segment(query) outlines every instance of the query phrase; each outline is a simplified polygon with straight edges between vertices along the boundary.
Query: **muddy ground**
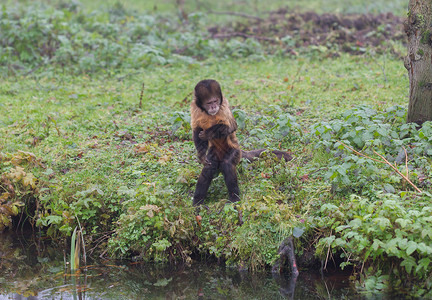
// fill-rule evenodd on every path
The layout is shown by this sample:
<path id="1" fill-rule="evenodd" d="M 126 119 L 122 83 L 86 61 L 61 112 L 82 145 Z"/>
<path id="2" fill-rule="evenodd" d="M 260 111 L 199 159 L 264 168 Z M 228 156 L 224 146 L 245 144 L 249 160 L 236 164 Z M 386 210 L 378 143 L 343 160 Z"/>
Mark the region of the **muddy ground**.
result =
<path id="1" fill-rule="evenodd" d="M 293 13 L 285 9 L 281 9 L 270 13 L 264 18 L 244 15 L 238 17 L 238 20 L 223 26 L 217 26 L 209 28 L 209 32 L 213 38 L 227 39 L 236 37 L 253 38 L 273 44 L 286 44 L 288 50 L 298 47 L 321 46 L 346 52 L 355 53 L 364 53 L 368 47 L 372 47 L 383 50 L 390 40 L 398 40 L 405 41 L 406 37 L 403 27 L 404 18 L 396 16 L 390 13 L 376 15 L 368 14 L 341 15 L 328 13 L 319 15 L 313 12 Z"/>

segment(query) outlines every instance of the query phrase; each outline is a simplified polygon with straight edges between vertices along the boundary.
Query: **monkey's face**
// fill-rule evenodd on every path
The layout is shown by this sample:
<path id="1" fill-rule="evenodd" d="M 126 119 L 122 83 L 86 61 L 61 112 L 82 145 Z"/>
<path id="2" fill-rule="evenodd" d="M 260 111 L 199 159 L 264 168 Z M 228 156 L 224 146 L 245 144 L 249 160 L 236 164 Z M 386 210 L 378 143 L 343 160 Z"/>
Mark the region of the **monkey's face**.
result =
<path id="1" fill-rule="evenodd" d="M 216 115 L 218 112 L 220 108 L 220 104 L 221 100 L 219 98 L 215 97 L 212 97 L 203 102 L 203 107 L 208 114 L 212 116 Z"/>
<path id="2" fill-rule="evenodd" d="M 196 103 L 199 108 L 203 110 L 209 115 L 213 116 L 217 114 L 221 107 L 223 98 L 221 90 L 219 83 L 216 80 L 208 79 L 200 81 L 196 86 L 194 90 L 196 98 Z"/>

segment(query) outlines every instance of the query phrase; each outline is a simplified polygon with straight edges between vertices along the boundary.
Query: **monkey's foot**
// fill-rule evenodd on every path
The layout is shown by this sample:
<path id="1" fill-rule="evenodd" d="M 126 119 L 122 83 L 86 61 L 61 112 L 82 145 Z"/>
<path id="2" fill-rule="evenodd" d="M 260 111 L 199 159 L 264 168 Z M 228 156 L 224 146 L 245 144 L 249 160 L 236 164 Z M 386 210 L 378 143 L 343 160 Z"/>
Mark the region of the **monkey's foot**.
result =
<path id="1" fill-rule="evenodd" d="M 238 194 L 233 194 L 229 196 L 229 201 L 232 202 L 236 202 L 240 201 L 240 198 Z"/>
<path id="2" fill-rule="evenodd" d="M 193 198 L 193 206 L 198 206 L 202 204 L 203 204 L 204 200 L 205 199 Z"/>

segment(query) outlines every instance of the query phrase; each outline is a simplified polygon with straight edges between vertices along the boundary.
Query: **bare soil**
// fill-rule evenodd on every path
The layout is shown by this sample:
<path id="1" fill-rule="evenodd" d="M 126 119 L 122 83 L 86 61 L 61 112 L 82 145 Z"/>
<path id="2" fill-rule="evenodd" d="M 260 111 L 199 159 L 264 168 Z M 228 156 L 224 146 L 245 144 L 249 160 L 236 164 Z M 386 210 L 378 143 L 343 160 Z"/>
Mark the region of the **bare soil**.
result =
<path id="1" fill-rule="evenodd" d="M 313 12 L 297 13 L 292 13 L 285 9 L 280 10 L 269 13 L 267 18 L 259 18 L 251 16 L 244 16 L 239 20 L 227 25 L 213 27 L 209 28 L 209 32 L 213 38 L 228 39 L 236 37 L 253 38 L 271 43 L 277 43 L 281 45 L 287 45 L 292 48 L 297 47 L 307 47 L 312 45 L 333 48 L 338 45 L 337 49 L 341 51 L 353 53 L 363 53 L 367 47 L 383 48 L 387 41 L 392 40 L 400 40 L 405 42 L 406 38 L 403 27 L 404 18 L 396 16 L 390 13 L 376 15 L 368 14 L 363 14 L 341 15 L 328 13 L 319 15 Z M 288 36 L 292 38 L 292 42 L 283 44 L 281 41 Z"/>

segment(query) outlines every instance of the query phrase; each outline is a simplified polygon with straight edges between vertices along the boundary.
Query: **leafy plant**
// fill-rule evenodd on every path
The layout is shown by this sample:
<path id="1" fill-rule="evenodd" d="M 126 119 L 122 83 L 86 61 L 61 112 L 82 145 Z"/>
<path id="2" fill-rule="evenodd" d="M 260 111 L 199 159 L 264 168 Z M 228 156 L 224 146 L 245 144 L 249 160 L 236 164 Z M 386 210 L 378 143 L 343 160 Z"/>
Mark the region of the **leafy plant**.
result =
<path id="1" fill-rule="evenodd" d="M 316 148 L 321 149 L 331 153 L 332 157 L 329 161 L 329 167 L 324 176 L 338 188 L 349 187 L 361 190 L 367 186 L 375 188 L 379 182 L 382 189 L 394 193 L 396 185 L 403 189 L 406 184 L 398 174 L 394 174 L 392 168 L 386 168 L 384 164 L 380 163 L 380 155 L 395 165 L 402 174 L 414 170 L 413 175 L 425 172 L 422 155 L 427 154 L 430 148 L 429 138 L 424 138 L 430 127 L 429 123 L 425 123 L 425 128 L 417 131 L 415 124 L 405 124 L 405 110 L 398 106 L 388 109 L 384 114 L 365 106 L 359 106 L 342 114 L 340 119 L 327 122 L 321 122 L 311 126 L 311 135 L 321 138 L 316 144 Z M 354 149 L 361 151 L 360 156 L 356 153 Z M 375 155 L 374 151 L 382 153 Z"/>
<path id="2" fill-rule="evenodd" d="M 0 232 L 12 225 L 12 217 L 16 216 L 22 211 L 22 207 L 26 205 L 32 205 L 28 202 L 34 202 L 35 198 L 37 198 L 39 193 L 38 181 L 34 174 L 30 171 L 32 166 L 40 164 L 40 162 L 33 153 L 21 151 L 13 154 L 5 154 L 0 152 L 0 170 L 1 174 L 0 179 L 0 187 L 1 191 L 0 198 Z M 28 215 L 25 217 L 33 217 L 32 215 Z"/>
<path id="3" fill-rule="evenodd" d="M 170 201 L 170 197 L 155 197 L 155 195 L 146 196 L 145 194 L 152 188 L 145 189 L 141 189 L 135 198 L 125 202 L 126 209 L 126 213 L 121 215 L 115 236 L 111 239 L 109 244 L 112 251 L 120 253 L 124 255 L 131 252 L 143 255 L 142 260 L 166 261 L 169 257 L 175 259 L 182 258 L 187 261 L 190 249 L 184 248 L 184 243 L 188 243 L 192 229 L 192 221 L 189 208 L 180 206 L 172 207 Z M 181 256 L 177 258 L 172 256 L 177 253 Z"/>
<path id="4" fill-rule="evenodd" d="M 332 234 L 320 240 L 317 246 L 321 256 L 325 256 L 329 247 L 333 252 L 340 251 L 340 255 L 345 261 L 341 266 L 353 265 L 357 266 L 361 265 L 361 270 L 379 277 L 383 270 L 391 274 L 381 285 L 371 284 L 373 277 L 363 280 L 364 287 L 370 291 L 376 289 L 381 290 L 390 288 L 397 281 L 404 286 L 408 285 L 407 279 L 422 282 L 421 288 L 427 288 L 431 283 L 430 270 L 432 249 L 431 245 L 432 241 L 431 211 L 430 200 L 432 195 L 425 193 L 421 196 L 415 196 L 409 193 L 401 193 L 400 195 L 379 193 L 374 201 L 368 198 L 352 195 L 348 202 L 338 206 L 331 204 L 322 205 L 321 212 L 324 218 L 320 221 L 320 225 L 330 224 Z M 422 291 L 419 296 L 426 291 Z"/>
<path id="5" fill-rule="evenodd" d="M 172 125 L 172 130 L 173 132 L 177 131 L 182 125 L 185 129 L 185 131 L 190 131 L 190 114 L 183 112 L 174 112 L 171 117 L 170 122 Z"/>
<path id="6" fill-rule="evenodd" d="M 249 57 L 263 55 L 264 51 L 258 42 L 251 40 L 242 41 L 234 40 L 223 42 L 208 39 L 201 26 L 197 26 L 204 15 L 197 14 L 191 15 L 191 23 L 183 24 L 184 32 L 178 32 L 178 20 L 158 15 L 140 14 L 126 9 L 87 13 L 76 4 L 72 10 L 68 5 L 55 7 L 44 4 L 20 5 L 2 6 L 0 18 L 0 74 L 19 73 L 29 74 L 39 69 L 49 69 L 54 66 L 67 67 L 78 73 L 91 73 L 124 67 L 135 69 L 153 65 L 194 63 L 196 57 L 201 59 L 215 56 L 221 59 L 225 57 Z"/>

